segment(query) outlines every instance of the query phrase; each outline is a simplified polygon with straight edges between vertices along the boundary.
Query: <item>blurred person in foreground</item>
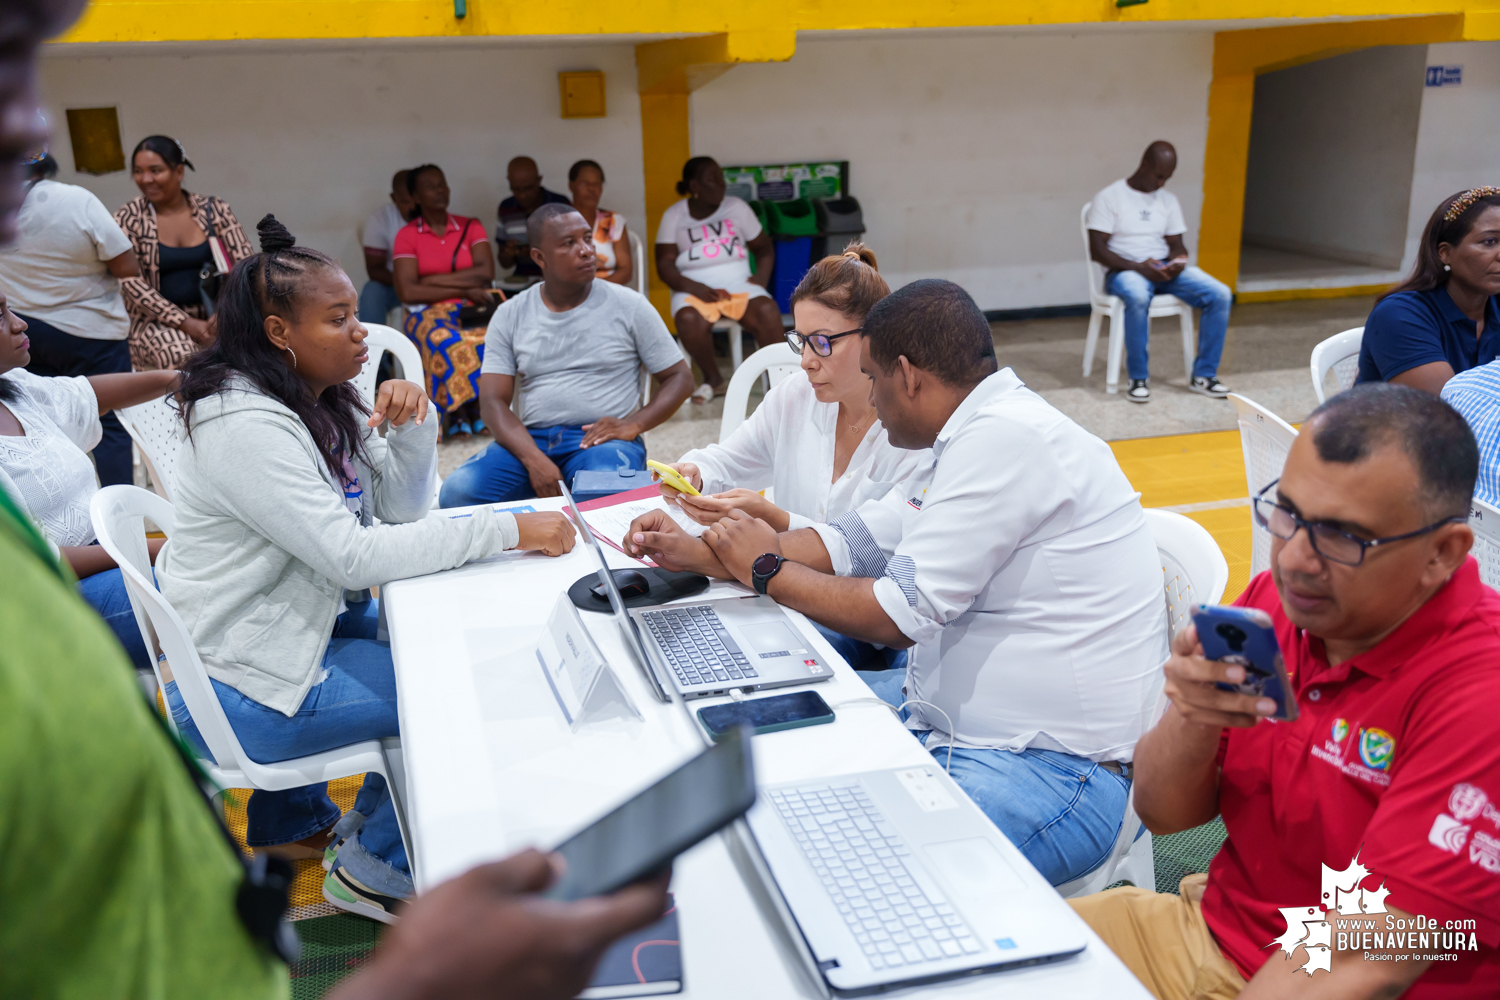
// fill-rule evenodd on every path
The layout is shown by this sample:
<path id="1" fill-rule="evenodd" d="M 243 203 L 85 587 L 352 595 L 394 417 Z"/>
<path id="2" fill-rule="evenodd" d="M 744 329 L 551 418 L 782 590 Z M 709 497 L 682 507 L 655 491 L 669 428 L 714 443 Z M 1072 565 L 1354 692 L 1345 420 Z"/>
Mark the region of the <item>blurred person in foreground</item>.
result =
<path id="1" fill-rule="evenodd" d="M 143 701 L 109 632 L 72 591 L 70 575 L 7 496 L 0 493 L 0 779 L 8 807 L 0 812 L 0 839 L 20 857 L 43 861 L 0 868 L 0 894 L 8 913 L 27 915 L 0 923 L 0 996 L 284 998 L 291 992 L 287 971 L 276 954 L 278 910 L 246 905 L 276 886 L 237 858 L 171 740 Z M 665 906 L 666 876 L 600 899 L 558 904 L 535 895 L 553 879 L 554 864 L 535 852 L 475 869 L 411 902 L 365 969 L 340 986 L 338 997 L 568 998 L 583 988 L 599 955 L 612 940 L 659 917 Z M 43 40 L 63 32 L 83 10 L 77 0 L 17 0 L 0 8 L 0 241 L 11 241 L 22 196 L 20 159 L 46 139 L 35 124 L 37 52 Z"/>

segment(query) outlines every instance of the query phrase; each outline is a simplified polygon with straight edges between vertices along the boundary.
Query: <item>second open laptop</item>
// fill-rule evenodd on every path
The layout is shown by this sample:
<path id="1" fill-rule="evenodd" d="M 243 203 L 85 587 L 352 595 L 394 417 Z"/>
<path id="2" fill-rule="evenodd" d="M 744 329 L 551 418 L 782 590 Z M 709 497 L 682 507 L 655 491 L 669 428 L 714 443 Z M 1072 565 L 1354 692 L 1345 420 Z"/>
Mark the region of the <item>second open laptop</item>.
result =
<path id="1" fill-rule="evenodd" d="M 627 644 L 664 701 L 669 700 L 661 681 L 669 682 L 684 699 L 726 694 L 734 688 L 751 689 L 773 688 L 829 680 L 834 672 L 783 609 L 768 597 L 724 598 L 627 609 L 607 564 L 604 552 L 578 509 L 565 483 L 562 490 L 579 530 L 596 563 L 598 573 Z"/>

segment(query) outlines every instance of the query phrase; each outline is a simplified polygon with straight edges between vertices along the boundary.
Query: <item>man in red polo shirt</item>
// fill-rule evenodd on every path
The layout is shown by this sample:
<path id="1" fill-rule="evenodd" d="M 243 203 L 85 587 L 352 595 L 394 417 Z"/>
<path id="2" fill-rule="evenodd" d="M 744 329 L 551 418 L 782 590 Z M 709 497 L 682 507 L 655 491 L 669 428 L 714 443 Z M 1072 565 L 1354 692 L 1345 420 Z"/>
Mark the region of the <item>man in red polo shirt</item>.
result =
<path id="1" fill-rule="evenodd" d="M 1222 814 L 1229 836 L 1206 875 L 1188 876 L 1178 897 L 1126 887 L 1072 901 L 1076 909 L 1159 998 L 1496 997 L 1500 988 L 1500 596 L 1479 582 L 1466 516 L 1479 462 L 1474 438 L 1460 417 L 1437 398 L 1406 387 L 1376 382 L 1334 396 L 1311 416 L 1291 449 L 1280 481 L 1256 501 L 1256 517 L 1273 533 L 1272 569 L 1258 576 L 1236 603 L 1271 615 L 1300 714 L 1296 722 L 1265 721 L 1275 703 L 1215 687 L 1243 680 L 1243 667 L 1204 659 L 1193 628 L 1179 633 L 1165 671 L 1170 708 L 1136 748 L 1134 806 L 1153 834 L 1180 832 Z"/>

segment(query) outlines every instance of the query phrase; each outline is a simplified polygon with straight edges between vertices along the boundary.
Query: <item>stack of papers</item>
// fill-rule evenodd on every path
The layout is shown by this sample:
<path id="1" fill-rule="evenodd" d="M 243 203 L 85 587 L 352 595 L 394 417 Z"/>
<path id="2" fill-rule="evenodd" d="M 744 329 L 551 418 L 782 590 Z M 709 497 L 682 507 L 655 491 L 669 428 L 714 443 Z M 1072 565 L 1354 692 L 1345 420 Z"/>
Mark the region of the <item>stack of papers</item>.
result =
<path id="1" fill-rule="evenodd" d="M 634 520 L 653 510 L 664 510 L 679 525 L 693 537 L 700 537 L 706 527 L 693 521 L 674 505 L 668 504 L 663 497 L 652 488 L 654 496 L 644 497 L 590 509 L 581 506 L 580 510 L 591 530 L 599 540 L 623 552 L 622 542 Z M 607 498 L 595 503 L 603 503 L 614 498 Z"/>

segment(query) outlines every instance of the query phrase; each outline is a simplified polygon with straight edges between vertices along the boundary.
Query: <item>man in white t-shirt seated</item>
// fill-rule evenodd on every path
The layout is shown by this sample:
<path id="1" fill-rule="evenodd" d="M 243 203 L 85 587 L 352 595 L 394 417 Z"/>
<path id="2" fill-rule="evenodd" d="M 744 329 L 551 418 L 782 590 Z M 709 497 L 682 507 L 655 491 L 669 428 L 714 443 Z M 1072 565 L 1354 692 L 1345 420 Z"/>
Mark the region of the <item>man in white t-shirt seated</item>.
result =
<path id="1" fill-rule="evenodd" d="M 1106 860 L 1123 824 L 1135 744 L 1149 724 L 1168 650 L 1159 556 L 1136 494 L 1105 443 L 1082 429 L 997 364 L 989 324 L 970 296 L 952 282 L 926 278 L 907 285 L 880 301 L 863 320 L 861 368 L 871 380 L 871 398 L 893 446 L 931 450 L 930 456 L 889 493 L 827 523 L 782 533 L 738 510 L 694 540 L 661 511 L 638 518 L 623 541 L 633 555 L 648 554 L 668 569 L 688 569 L 737 580 L 841 634 L 909 651 L 907 669 L 862 673 L 871 688 L 893 705 L 910 704 L 909 727 L 973 800 L 1055 886 L 1082 876 Z"/>
<path id="2" fill-rule="evenodd" d="M 723 392 L 725 383 L 713 350 L 712 325 L 720 319 L 738 320 L 762 348 L 784 341 L 785 332 L 779 308 L 766 289 L 775 261 L 773 242 L 746 201 L 729 194 L 721 167 L 709 156 L 688 159 L 676 188 L 684 198 L 664 211 L 656 236 L 655 257 L 659 276 L 672 291 L 670 311 L 686 352 L 701 368 L 704 380 L 691 395 L 694 403 L 706 403 Z M 750 269 L 750 254 L 754 254 L 755 274 Z"/>
<path id="3" fill-rule="evenodd" d="M 692 391 L 691 373 L 660 316 L 645 297 L 622 285 L 597 280 L 592 226 L 571 205 L 551 203 L 536 209 L 527 220 L 527 246 L 544 279 L 500 305 L 487 328 L 479 387 L 481 414 L 496 441 L 452 473 L 442 484 L 439 506 L 448 507 L 560 495 L 559 479 L 570 483 L 579 470 L 645 469 L 646 448 L 641 435 L 671 417 Z M 649 403 L 641 405 L 640 370 L 643 365 L 660 382 Z M 519 415 L 510 406 L 520 392 Z"/>
<path id="4" fill-rule="evenodd" d="M 1169 142 L 1157 141 L 1148 146 L 1135 173 L 1106 187 L 1093 198 L 1087 217 L 1091 259 L 1107 268 L 1106 291 L 1125 300 L 1125 351 L 1130 382 L 1126 398 L 1139 404 L 1149 401 L 1149 306 L 1154 295 L 1170 295 L 1202 310 L 1198 349 L 1189 386 L 1190 391 L 1213 398 L 1225 398 L 1230 390 L 1216 379 L 1233 295 L 1227 286 L 1188 262 L 1188 253 L 1182 239 L 1186 226 L 1178 199 L 1163 187 L 1178 165 L 1175 150 Z"/>
<path id="5" fill-rule="evenodd" d="M 30 183 L 19 211 L 16 243 L 0 251 L 0 287 L 8 294 L 11 309 L 29 325 L 31 359 L 25 370 L 40 376 L 95 376 L 132 371 L 127 340 L 130 324 L 119 281 L 140 274 L 130 240 L 98 198 L 84 187 L 54 181 L 59 166 L 53 157 L 39 150 L 28 165 Z M 132 484 L 133 472 L 130 437 L 111 409 L 101 415 L 102 436 L 91 450 L 101 486 Z"/>
<path id="6" fill-rule="evenodd" d="M 389 312 L 401 304 L 394 287 L 391 261 L 395 236 L 408 223 L 415 201 L 406 183 L 409 170 L 403 169 L 392 176 L 390 201 L 369 216 L 363 227 L 362 244 L 366 268 L 369 279 L 362 288 L 358 304 L 359 319 L 365 323 L 385 324 Z"/>

